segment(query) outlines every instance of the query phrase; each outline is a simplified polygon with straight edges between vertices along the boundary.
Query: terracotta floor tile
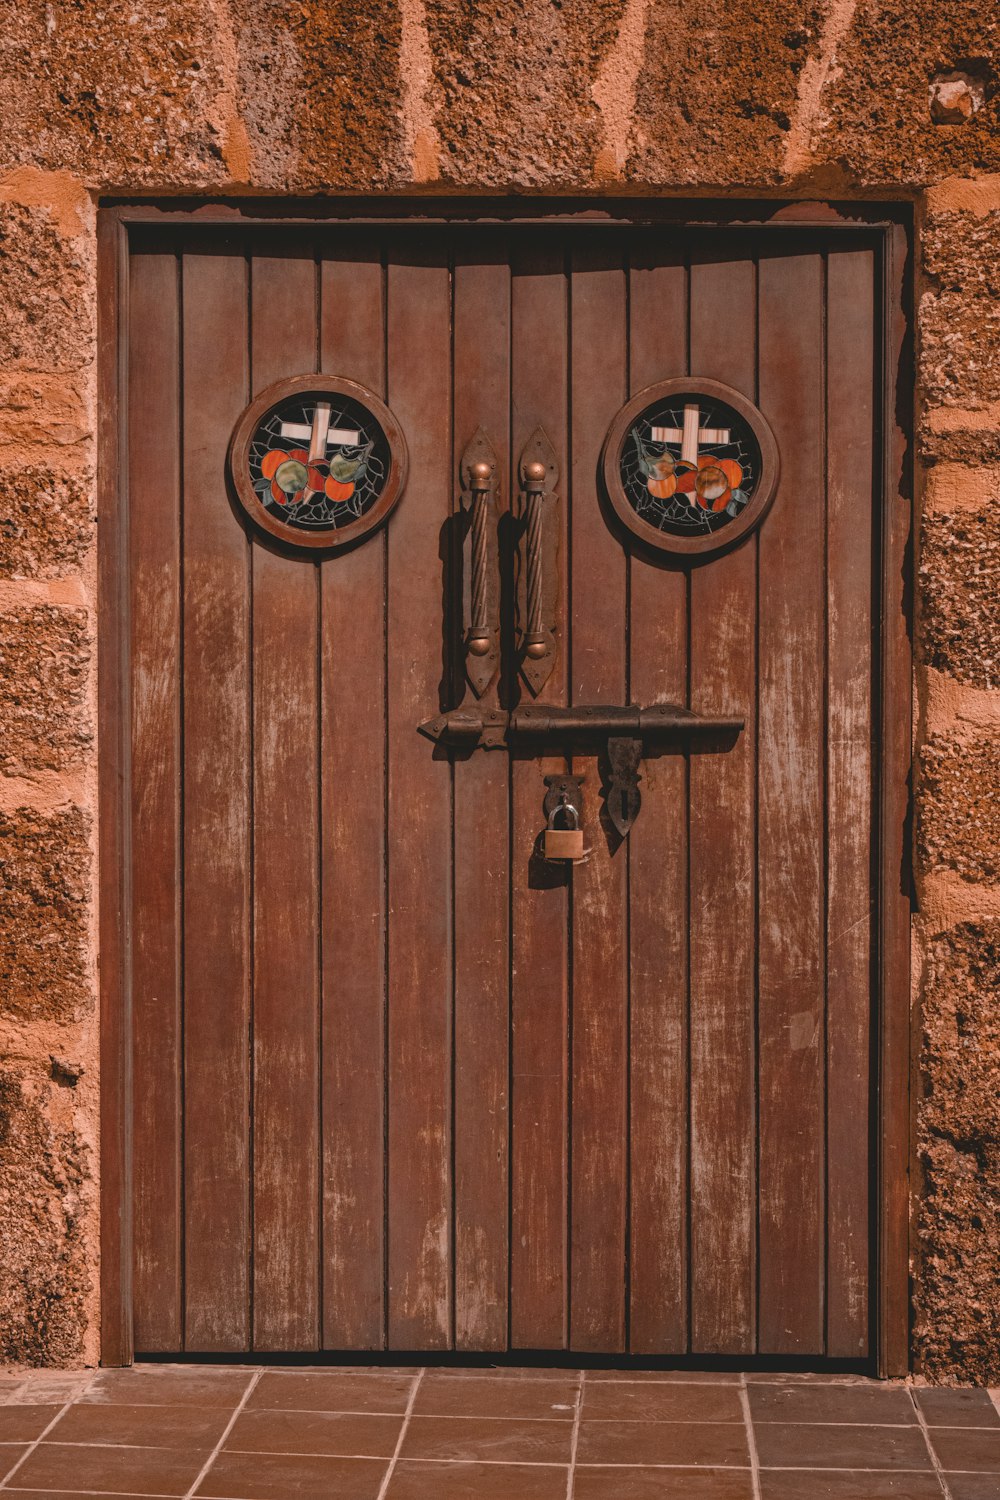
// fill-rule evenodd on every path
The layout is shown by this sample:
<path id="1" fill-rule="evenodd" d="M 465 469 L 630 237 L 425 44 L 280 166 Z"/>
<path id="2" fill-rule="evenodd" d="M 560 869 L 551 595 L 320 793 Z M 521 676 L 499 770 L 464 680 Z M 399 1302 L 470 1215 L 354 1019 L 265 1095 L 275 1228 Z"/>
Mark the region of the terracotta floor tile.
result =
<path id="1" fill-rule="evenodd" d="M 753 1500 L 752 1477 L 749 1469 L 667 1469 L 633 1468 L 616 1466 L 608 1468 L 578 1467 L 575 1475 L 574 1500 Z"/>
<path id="2" fill-rule="evenodd" d="M 61 1405 L 6 1405 L 0 1405 L 0 1443 L 20 1442 L 29 1443 L 35 1440 L 62 1409 Z"/>
<path id="3" fill-rule="evenodd" d="M 489 1418 L 414 1416 L 408 1426 L 400 1455 L 409 1458 L 454 1459 L 470 1461 L 489 1460 L 507 1463 L 544 1463 L 567 1464 L 570 1457 L 572 1424 L 564 1421 L 543 1421 L 521 1422 Z"/>
<path id="4" fill-rule="evenodd" d="M 568 1470 L 561 1467 L 464 1463 L 422 1463 L 402 1461 L 396 1467 L 387 1492 L 387 1500 L 565 1500 Z"/>
<path id="5" fill-rule="evenodd" d="M 748 1390 L 751 1413 L 756 1422 L 793 1422 L 908 1425 L 916 1423 L 917 1417 L 907 1388 L 872 1385 L 811 1386 L 802 1384 L 784 1385 L 755 1384 Z"/>
<path id="6" fill-rule="evenodd" d="M 640 1421 L 583 1422 L 580 1427 L 577 1462 L 586 1464 L 705 1466 L 709 1467 L 746 1466 L 749 1460 L 745 1428 L 742 1423 L 709 1423 L 699 1424 Z"/>
<path id="7" fill-rule="evenodd" d="M 468 1375 L 511 1380 L 536 1380 L 545 1379 L 567 1381 L 574 1381 L 580 1378 L 580 1371 L 572 1367 L 565 1368 L 552 1366 L 477 1366 L 468 1368 Z M 447 1370 L 443 1369 L 429 1373 L 441 1374 L 464 1375 L 465 1371 L 456 1367 Z"/>
<path id="8" fill-rule="evenodd" d="M 228 1410 L 216 1408 L 201 1409 L 184 1405 L 140 1405 L 79 1403 L 69 1408 L 48 1436 L 48 1441 L 59 1443 L 121 1445 L 160 1448 L 211 1450 L 219 1440 L 231 1415 Z"/>
<path id="9" fill-rule="evenodd" d="M 586 1379 L 587 1384 L 600 1384 L 610 1382 L 652 1382 L 680 1384 L 740 1385 L 742 1376 L 737 1372 L 720 1372 L 689 1370 L 652 1370 L 630 1369 L 617 1371 L 601 1369 L 587 1372 Z"/>
<path id="10" fill-rule="evenodd" d="M 291 1453 L 390 1458 L 394 1452 L 402 1423 L 402 1415 L 342 1414 L 314 1411 L 253 1410 L 241 1412 L 225 1441 L 225 1450 L 251 1452 Z"/>
<path id="11" fill-rule="evenodd" d="M 930 1439 L 942 1467 L 947 1470 L 984 1472 L 1000 1474 L 1000 1430 L 953 1429 L 937 1427 L 930 1430 Z"/>
<path id="12" fill-rule="evenodd" d="M 755 1423 L 755 1434 L 760 1462 L 763 1467 L 917 1470 L 930 1468 L 931 1464 L 921 1430 L 917 1427 L 882 1427 L 846 1425 Z"/>
<path id="13" fill-rule="evenodd" d="M 66 1372 L 48 1371 L 28 1372 L 22 1379 L 18 1388 L 9 1394 L 8 1400 L 18 1404 L 63 1406 L 68 1401 L 82 1398 L 95 1378 L 95 1370 Z"/>
<path id="14" fill-rule="evenodd" d="M 428 1415 L 483 1416 L 510 1418 L 543 1418 L 572 1421 L 575 1415 L 580 1378 L 570 1378 L 563 1382 L 547 1379 L 496 1380 L 488 1376 L 435 1373 L 426 1374 L 419 1387 L 413 1411 L 418 1414 Z"/>
<path id="15" fill-rule="evenodd" d="M 10 1443 L 0 1444 L 0 1483 L 2 1483 L 5 1476 L 11 1471 L 27 1450 L 27 1445 Z"/>
<path id="16" fill-rule="evenodd" d="M 183 1495 L 195 1479 L 208 1455 L 206 1451 L 126 1447 L 61 1445 L 44 1442 L 33 1451 L 15 1477 L 18 1486 L 45 1490 L 92 1491 L 126 1494 Z"/>
<path id="17" fill-rule="evenodd" d="M 943 1493 L 935 1473 L 879 1473 L 852 1471 L 831 1472 L 827 1471 L 791 1470 L 782 1472 L 761 1470 L 761 1500 L 942 1500 Z"/>
<path id="18" fill-rule="evenodd" d="M 11 1488 L 2 1492 L 5 1495 L 9 1494 L 18 1496 L 20 1500 L 81 1500 L 80 1492 L 61 1490 L 61 1491 Z M 104 1491 L 86 1492 L 85 1500 L 156 1500 L 156 1497 L 142 1496 L 134 1492 L 128 1493 Z"/>
<path id="19" fill-rule="evenodd" d="M 401 1413 L 405 1411 L 416 1373 L 334 1372 L 310 1372 L 302 1374 L 290 1371 L 264 1372 L 247 1401 L 247 1410 L 256 1408 Z"/>
<path id="20" fill-rule="evenodd" d="M 1000 1416 L 988 1393 L 982 1389 L 942 1388 L 914 1388 L 913 1393 L 928 1426 L 953 1426 L 993 1428 L 1000 1428 Z"/>
<path id="21" fill-rule="evenodd" d="M 732 1386 L 658 1384 L 643 1382 L 628 1384 L 619 1382 L 600 1384 L 587 1381 L 584 1387 L 583 1419 L 623 1419 L 697 1422 L 743 1422 L 743 1415 L 739 1389 Z"/>
<path id="22" fill-rule="evenodd" d="M 228 1368 L 160 1366 L 140 1366 L 127 1369 L 110 1369 L 98 1371 L 86 1392 L 80 1399 L 87 1403 L 159 1404 L 227 1408 L 230 1412 L 240 1401 L 253 1377 L 254 1371 Z"/>
<path id="23" fill-rule="evenodd" d="M 288 1500 L 292 1497 L 307 1500 L 376 1500 L 388 1465 L 382 1460 L 320 1456 L 264 1455 L 224 1452 L 217 1459 L 196 1493 L 200 1497 L 224 1496 L 247 1500 Z"/>
<path id="24" fill-rule="evenodd" d="M 946 1478 L 954 1500 L 1000 1500 L 1000 1475 L 947 1473 Z"/>
<path id="25" fill-rule="evenodd" d="M 883 1387 L 886 1383 L 869 1376 L 852 1373 L 838 1374 L 821 1374 L 814 1372 L 789 1372 L 756 1370 L 745 1372 L 743 1378 L 749 1383 L 782 1384 L 780 1385 L 797 1384 L 820 1386 L 856 1386 Z M 902 1388 L 902 1382 L 898 1382 L 899 1387 Z"/>

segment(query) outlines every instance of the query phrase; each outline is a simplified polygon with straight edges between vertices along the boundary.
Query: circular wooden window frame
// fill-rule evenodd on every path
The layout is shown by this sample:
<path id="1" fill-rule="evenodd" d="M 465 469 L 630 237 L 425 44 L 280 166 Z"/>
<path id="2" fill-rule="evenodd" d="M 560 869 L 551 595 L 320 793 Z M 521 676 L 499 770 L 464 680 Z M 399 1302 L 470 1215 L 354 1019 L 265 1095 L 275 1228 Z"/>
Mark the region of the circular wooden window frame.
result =
<path id="1" fill-rule="evenodd" d="M 665 380 L 646 387 L 621 408 L 611 424 L 602 450 L 601 467 L 605 489 L 619 521 L 642 543 L 670 555 L 704 556 L 725 550 L 738 542 L 763 521 L 774 499 L 780 474 L 780 457 L 773 431 L 760 410 L 741 393 L 724 383 L 707 378 L 682 376 Z M 620 464 L 625 441 L 631 427 L 646 408 L 660 400 L 681 394 L 702 395 L 712 400 L 724 402 L 746 421 L 753 433 L 761 454 L 761 468 L 754 493 L 741 513 L 734 521 L 714 532 L 688 537 L 661 530 L 640 517 L 628 500 L 620 475 Z"/>
<path id="2" fill-rule="evenodd" d="M 402 428 L 389 408 L 370 389 L 350 379 L 317 374 L 291 377 L 275 382 L 257 396 L 243 412 L 234 428 L 227 454 L 228 469 L 235 494 L 251 523 L 290 547 L 310 551 L 338 552 L 358 543 L 383 525 L 400 499 L 407 478 L 408 454 Z M 311 393 L 347 396 L 370 410 L 382 429 L 389 447 L 390 465 L 385 485 L 374 505 L 354 522 L 339 528 L 315 532 L 287 525 L 267 512 L 250 481 L 250 447 L 257 428 L 269 411 L 289 398 Z"/>

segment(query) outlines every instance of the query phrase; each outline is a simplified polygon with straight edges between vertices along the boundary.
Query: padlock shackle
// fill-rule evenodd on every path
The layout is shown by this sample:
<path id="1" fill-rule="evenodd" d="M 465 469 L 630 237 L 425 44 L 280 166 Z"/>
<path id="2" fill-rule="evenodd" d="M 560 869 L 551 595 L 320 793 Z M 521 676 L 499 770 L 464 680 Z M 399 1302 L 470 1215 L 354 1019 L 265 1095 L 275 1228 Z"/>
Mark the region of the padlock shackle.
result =
<path id="1" fill-rule="evenodd" d="M 546 828 L 556 832 L 554 821 L 558 814 L 563 813 L 572 814 L 574 821 L 573 827 L 574 831 L 580 828 L 580 814 L 575 805 L 568 801 L 564 801 L 557 804 L 549 815 Z"/>

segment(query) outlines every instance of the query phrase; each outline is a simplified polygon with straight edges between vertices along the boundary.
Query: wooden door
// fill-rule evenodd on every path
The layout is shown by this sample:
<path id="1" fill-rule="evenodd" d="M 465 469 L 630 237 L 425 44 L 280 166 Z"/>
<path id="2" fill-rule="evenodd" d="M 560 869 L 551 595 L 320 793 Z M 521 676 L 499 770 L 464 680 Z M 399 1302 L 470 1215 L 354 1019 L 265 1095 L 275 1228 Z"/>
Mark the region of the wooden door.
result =
<path id="1" fill-rule="evenodd" d="M 128 283 L 127 478 L 131 742 L 134 1316 L 138 1351 L 467 1350 L 863 1358 L 872 1352 L 872 1032 L 875 998 L 873 685 L 877 682 L 881 260 L 877 236 L 858 231 L 543 228 L 367 229 L 325 224 L 288 231 L 187 227 L 135 233 Z M 417 734 L 418 723 L 464 696 L 449 561 L 461 451 L 478 426 L 497 444 L 502 538 L 520 451 L 539 423 L 553 442 L 562 478 L 557 661 L 540 699 L 557 705 L 673 702 L 746 721 L 728 751 L 646 757 L 639 819 L 617 847 L 601 836 L 599 768 L 586 747 L 543 759 L 523 750 L 453 755 Z M 659 559 L 623 540 L 597 490 L 601 443 L 619 407 L 646 384 L 687 373 L 725 382 L 759 404 L 779 443 L 782 479 L 770 514 L 737 548 L 701 561 Z M 410 478 L 388 525 L 341 555 L 295 554 L 247 525 L 226 489 L 225 454 L 232 427 L 254 394 L 279 378 L 317 371 L 354 378 L 387 402 L 406 436 Z M 537 878 L 545 771 L 583 773 L 587 863 Z M 497 702 L 509 707 L 519 692 L 506 634 Z"/>

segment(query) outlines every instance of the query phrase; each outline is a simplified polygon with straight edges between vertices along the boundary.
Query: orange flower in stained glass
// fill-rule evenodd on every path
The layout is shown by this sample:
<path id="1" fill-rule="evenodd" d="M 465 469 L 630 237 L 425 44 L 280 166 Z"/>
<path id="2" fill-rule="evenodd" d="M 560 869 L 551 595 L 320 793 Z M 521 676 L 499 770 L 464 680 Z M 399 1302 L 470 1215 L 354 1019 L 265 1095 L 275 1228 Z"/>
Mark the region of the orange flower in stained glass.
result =
<path id="1" fill-rule="evenodd" d="M 320 470 L 309 464 L 307 450 L 297 448 L 290 450 L 270 450 L 261 461 L 261 475 L 271 481 L 271 493 L 274 500 L 281 505 L 289 505 L 305 488 L 318 492 L 324 488 L 325 477 Z"/>

